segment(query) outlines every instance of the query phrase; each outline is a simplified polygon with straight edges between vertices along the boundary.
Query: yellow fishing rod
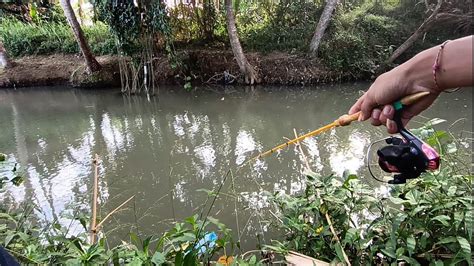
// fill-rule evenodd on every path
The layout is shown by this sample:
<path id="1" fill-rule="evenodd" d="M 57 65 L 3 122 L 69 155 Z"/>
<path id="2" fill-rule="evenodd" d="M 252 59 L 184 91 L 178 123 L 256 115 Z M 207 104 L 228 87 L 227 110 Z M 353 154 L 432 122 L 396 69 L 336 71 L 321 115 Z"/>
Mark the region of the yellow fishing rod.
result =
<path id="1" fill-rule="evenodd" d="M 349 125 L 352 121 L 357 121 L 361 113 L 361 111 L 350 115 L 345 114 L 341 116 L 333 122 L 320 128 L 305 134 L 274 147 L 271 149 L 259 154 L 248 161 L 250 162 L 269 155 L 277 151 L 285 148 L 291 145 L 296 144 L 301 141 L 309 137 L 315 136 L 336 127 Z M 411 105 L 429 94 L 429 92 L 420 92 L 415 94 L 409 95 L 394 103 L 393 105 L 397 111 L 398 110 L 405 106 Z"/>

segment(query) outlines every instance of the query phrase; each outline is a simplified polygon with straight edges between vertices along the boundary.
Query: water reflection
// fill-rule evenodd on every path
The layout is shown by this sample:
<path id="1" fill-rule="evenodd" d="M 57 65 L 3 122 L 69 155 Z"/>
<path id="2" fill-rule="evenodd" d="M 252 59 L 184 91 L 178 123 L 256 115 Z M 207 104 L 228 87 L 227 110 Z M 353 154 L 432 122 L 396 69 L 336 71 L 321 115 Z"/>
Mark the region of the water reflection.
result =
<path id="1" fill-rule="evenodd" d="M 246 161 L 262 151 L 293 137 L 293 127 L 301 134 L 323 125 L 346 111 L 364 84 L 300 90 L 274 89 L 270 91 L 257 90 L 250 94 L 236 90 L 222 98 L 222 94 L 203 91 L 199 93 L 162 92 L 159 99 L 127 98 L 108 91 L 85 91 L 53 89 L 36 89 L 16 91 L 0 91 L 0 124 L 2 131 L 0 138 L 0 151 L 9 154 L 10 160 L 19 161 L 28 177 L 23 187 L 10 187 L 0 197 L 5 204 L 12 202 L 17 205 L 32 200 L 38 207 L 38 217 L 67 224 L 72 221 L 65 214 L 73 215 L 71 209 L 90 211 L 92 180 L 92 158 L 95 153 L 100 154 L 100 213 L 104 215 L 134 194 L 134 206 L 117 213 L 105 228 L 112 240 L 124 238 L 132 226 L 144 234 L 166 229 L 170 221 L 201 212 L 208 195 L 199 189 L 211 190 L 219 187 L 227 170 L 240 168 Z M 242 238 L 242 245 L 252 249 L 256 234 L 269 230 L 265 209 L 269 207 L 265 190 L 291 194 L 300 193 L 305 187 L 302 159 L 295 146 L 241 168 L 223 187 L 224 194 L 216 203 L 211 215 L 234 227 Z M 303 146 L 312 169 L 323 174 L 342 175 L 345 170 L 365 174 L 363 158 L 368 144 L 384 135 L 384 131 L 357 124 L 304 140 Z M 432 109 L 427 115 L 453 120 L 459 117 L 448 117 L 464 113 L 468 120 L 459 130 L 470 130 L 472 123 L 472 109 L 465 109 L 472 99 L 472 92 L 466 89 L 455 105 L 450 105 L 452 112 L 447 113 L 440 109 Z M 387 187 L 381 186 L 376 191 L 382 195 L 388 193 Z M 453 94 L 443 96 L 448 103 Z M 241 220 L 237 229 L 236 215 Z"/>

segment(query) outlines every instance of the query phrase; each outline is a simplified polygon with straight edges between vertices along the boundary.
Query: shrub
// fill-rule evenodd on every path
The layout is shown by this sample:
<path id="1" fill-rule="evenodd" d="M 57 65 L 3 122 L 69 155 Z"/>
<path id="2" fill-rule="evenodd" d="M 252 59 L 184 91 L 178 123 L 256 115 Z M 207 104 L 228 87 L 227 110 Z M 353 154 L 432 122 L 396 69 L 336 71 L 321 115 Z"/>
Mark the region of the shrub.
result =
<path id="1" fill-rule="evenodd" d="M 2 39 L 6 49 L 14 57 L 29 55 L 61 53 L 78 53 L 79 49 L 69 25 L 64 23 L 52 22 L 25 23 L 13 18 L 5 18 L 0 20 L 0 39 Z M 109 31 L 109 27 L 102 23 L 97 23 L 90 27 L 83 27 L 84 34 L 90 45 L 92 52 L 97 55 L 112 54 L 116 53 L 115 44 L 115 39 Z"/>
<path id="2" fill-rule="evenodd" d="M 354 265 L 367 265 L 393 263 L 404 261 L 411 265 L 430 264 L 443 265 L 443 262 L 452 265 L 463 263 L 472 265 L 471 250 L 473 224 L 472 201 L 472 186 L 473 178 L 468 165 L 463 165 L 461 158 L 465 157 L 467 151 L 456 150 L 463 143 L 452 138 L 448 132 L 434 131 L 431 125 L 440 120 L 434 120 L 425 126 L 413 132 L 424 137 L 428 143 L 438 148 L 442 156 L 442 167 L 439 171 L 425 173 L 420 178 L 412 180 L 405 184 L 392 187 L 387 197 L 368 186 L 358 176 L 347 174 L 343 179 L 336 177 L 321 177 L 313 173 L 309 173 L 305 192 L 297 197 L 278 194 L 273 195 L 273 202 L 281 221 L 275 224 L 285 232 L 286 240 L 278 244 L 280 248 L 295 249 L 307 255 L 329 260 L 344 261 L 341 250 L 345 251 Z M 325 214 L 329 215 L 340 243 L 336 241 L 325 218 Z"/>

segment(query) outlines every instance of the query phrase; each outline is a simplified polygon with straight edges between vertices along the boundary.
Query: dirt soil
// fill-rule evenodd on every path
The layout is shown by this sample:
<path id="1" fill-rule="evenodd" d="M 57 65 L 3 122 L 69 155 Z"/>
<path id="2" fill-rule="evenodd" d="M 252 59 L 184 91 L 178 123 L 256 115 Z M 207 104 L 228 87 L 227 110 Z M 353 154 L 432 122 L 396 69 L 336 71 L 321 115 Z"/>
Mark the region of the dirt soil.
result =
<path id="1" fill-rule="evenodd" d="M 58 54 L 45 56 L 31 56 L 15 59 L 13 68 L 0 70 L 0 88 L 28 87 L 35 86 L 66 85 L 72 85 L 78 87 L 95 87 L 120 86 L 120 80 L 117 57 L 111 56 L 102 56 L 97 58 L 103 67 L 103 72 L 104 79 L 93 82 L 81 83 L 81 75 L 85 75 L 83 58 L 77 55 L 63 55 Z M 282 53 L 261 54 L 257 53 L 248 53 L 247 56 L 249 61 L 257 70 L 263 84 L 304 85 L 316 84 L 328 82 L 338 79 L 337 75 L 323 67 L 320 63 L 307 57 Z M 155 76 L 160 84 L 182 84 L 185 75 L 193 78 L 193 83 L 206 83 L 213 77 L 221 75 L 226 71 L 242 81 L 236 61 L 230 51 L 208 50 L 192 50 L 178 52 L 186 69 L 178 70 L 173 70 L 165 56 L 156 58 L 156 72 Z"/>

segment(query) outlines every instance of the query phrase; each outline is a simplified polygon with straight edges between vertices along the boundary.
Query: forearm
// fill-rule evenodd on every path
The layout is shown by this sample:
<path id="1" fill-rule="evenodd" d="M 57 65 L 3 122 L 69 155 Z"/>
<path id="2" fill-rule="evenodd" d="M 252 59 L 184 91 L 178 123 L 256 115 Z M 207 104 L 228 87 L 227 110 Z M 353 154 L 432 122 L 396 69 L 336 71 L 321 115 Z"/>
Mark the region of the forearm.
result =
<path id="1" fill-rule="evenodd" d="M 433 65 L 440 49 L 440 45 L 434 47 L 426 50 L 420 53 L 405 63 L 396 68 L 403 72 L 408 83 L 407 86 L 420 86 L 436 90 L 442 90 L 452 88 L 469 86 L 473 85 L 473 35 L 454 40 L 447 43 L 441 52 L 439 60 L 439 68 L 436 73 L 438 87 L 435 83 L 433 73 Z"/>

